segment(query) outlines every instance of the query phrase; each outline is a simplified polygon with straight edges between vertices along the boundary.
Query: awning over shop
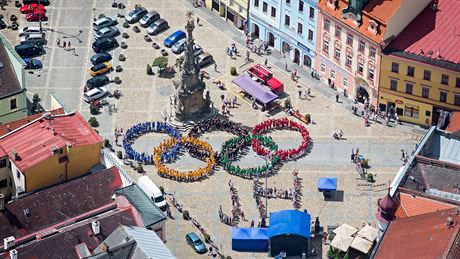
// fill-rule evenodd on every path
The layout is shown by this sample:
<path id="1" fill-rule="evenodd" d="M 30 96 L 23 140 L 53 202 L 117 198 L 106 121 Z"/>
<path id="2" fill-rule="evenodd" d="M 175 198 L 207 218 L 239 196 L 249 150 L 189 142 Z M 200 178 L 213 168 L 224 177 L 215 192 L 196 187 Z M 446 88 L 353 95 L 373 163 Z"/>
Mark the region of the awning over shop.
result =
<path id="1" fill-rule="evenodd" d="M 247 93 L 256 99 L 263 104 L 266 104 L 278 98 L 278 96 L 268 89 L 264 87 L 252 79 L 249 75 L 245 74 L 243 74 L 238 77 L 232 81 L 234 83 L 242 89 Z"/>
<path id="2" fill-rule="evenodd" d="M 318 190 L 321 191 L 335 191 L 337 188 L 337 178 L 330 178 L 320 177 L 318 180 Z"/>

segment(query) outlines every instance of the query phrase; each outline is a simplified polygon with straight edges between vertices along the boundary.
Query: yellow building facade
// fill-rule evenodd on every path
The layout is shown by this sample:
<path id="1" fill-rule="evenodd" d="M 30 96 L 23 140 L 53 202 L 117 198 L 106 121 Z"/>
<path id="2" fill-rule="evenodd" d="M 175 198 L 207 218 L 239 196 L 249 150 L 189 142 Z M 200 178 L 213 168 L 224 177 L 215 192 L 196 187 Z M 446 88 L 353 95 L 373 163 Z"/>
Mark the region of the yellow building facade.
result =
<path id="1" fill-rule="evenodd" d="M 208 0 L 204 1 L 205 7 L 211 10 L 227 21 L 233 23 L 234 26 L 243 31 L 247 31 L 248 8 L 249 0 Z"/>
<path id="2" fill-rule="evenodd" d="M 379 111 L 397 113 L 402 121 L 423 125 L 429 125 L 436 124 L 442 111 L 460 111 L 460 73 L 452 70 L 398 56 L 384 54 L 381 60 L 379 88 Z"/>

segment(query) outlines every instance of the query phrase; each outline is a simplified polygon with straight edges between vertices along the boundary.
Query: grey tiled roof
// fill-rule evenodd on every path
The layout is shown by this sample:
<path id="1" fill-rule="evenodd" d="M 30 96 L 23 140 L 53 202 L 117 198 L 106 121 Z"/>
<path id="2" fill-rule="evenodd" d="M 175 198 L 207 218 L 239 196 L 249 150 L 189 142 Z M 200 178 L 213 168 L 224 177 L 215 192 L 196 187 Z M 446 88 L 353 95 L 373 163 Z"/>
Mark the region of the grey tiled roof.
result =
<path id="1" fill-rule="evenodd" d="M 0 98 L 10 96 L 23 91 L 14 69 L 12 63 L 9 58 L 8 54 L 3 42 L 0 39 L 0 94 Z"/>

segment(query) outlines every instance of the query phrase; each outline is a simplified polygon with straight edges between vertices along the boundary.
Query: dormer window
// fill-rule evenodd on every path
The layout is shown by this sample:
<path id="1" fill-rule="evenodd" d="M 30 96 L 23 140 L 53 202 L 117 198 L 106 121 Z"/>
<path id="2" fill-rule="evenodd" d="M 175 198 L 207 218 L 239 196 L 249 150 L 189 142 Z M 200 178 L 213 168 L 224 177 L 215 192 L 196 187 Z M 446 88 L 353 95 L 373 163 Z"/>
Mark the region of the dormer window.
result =
<path id="1" fill-rule="evenodd" d="M 332 8 L 335 9 L 337 6 L 337 0 L 327 0 L 327 5 Z"/>
<path id="2" fill-rule="evenodd" d="M 378 23 L 373 20 L 370 20 L 369 22 L 368 31 L 374 34 L 377 34 L 378 28 Z"/>

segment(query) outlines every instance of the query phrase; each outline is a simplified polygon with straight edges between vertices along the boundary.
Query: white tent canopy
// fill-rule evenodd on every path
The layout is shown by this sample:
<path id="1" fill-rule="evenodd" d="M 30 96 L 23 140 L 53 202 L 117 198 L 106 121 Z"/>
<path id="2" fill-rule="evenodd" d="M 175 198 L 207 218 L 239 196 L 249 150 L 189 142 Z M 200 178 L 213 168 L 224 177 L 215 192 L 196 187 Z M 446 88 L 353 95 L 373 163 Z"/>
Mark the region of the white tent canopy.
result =
<path id="1" fill-rule="evenodd" d="M 337 235 L 340 235 L 351 236 L 357 232 L 359 231 L 355 228 L 347 224 L 342 224 L 342 225 L 332 231 Z"/>
<path id="2" fill-rule="evenodd" d="M 371 242 L 375 241 L 378 236 L 378 229 L 377 229 L 371 226 L 367 225 L 359 231 L 357 235 L 360 237 L 364 238 Z"/>
<path id="3" fill-rule="evenodd" d="M 335 248 L 340 250 L 344 252 L 347 252 L 354 238 L 350 236 L 342 234 L 336 234 L 330 245 Z"/>
<path id="4" fill-rule="evenodd" d="M 350 246 L 351 247 L 365 254 L 367 254 L 371 248 L 373 244 L 373 243 L 363 238 L 359 237 L 355 237 Z"/>

